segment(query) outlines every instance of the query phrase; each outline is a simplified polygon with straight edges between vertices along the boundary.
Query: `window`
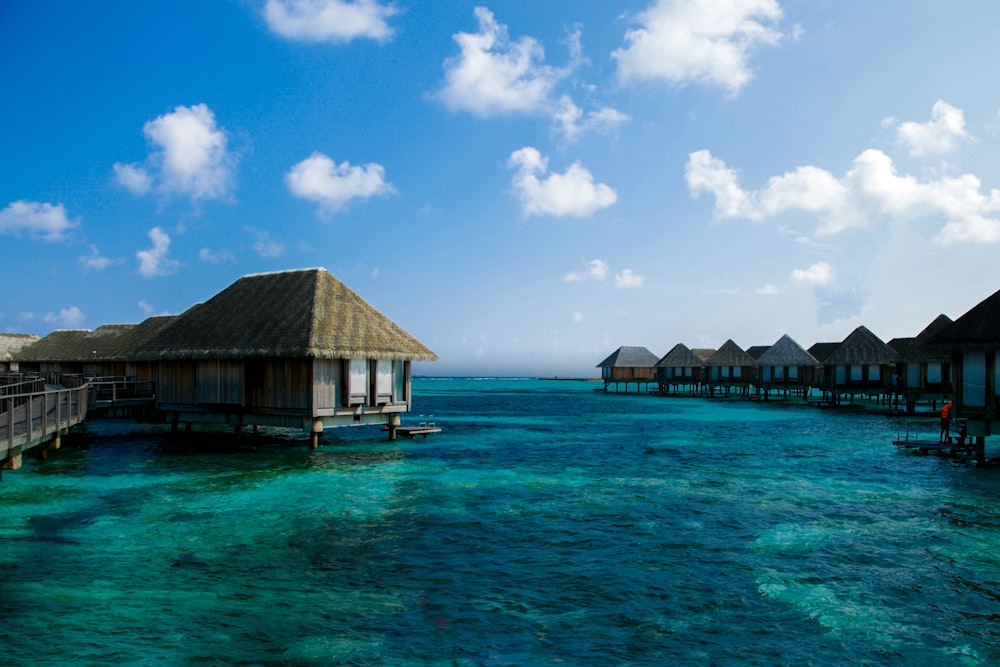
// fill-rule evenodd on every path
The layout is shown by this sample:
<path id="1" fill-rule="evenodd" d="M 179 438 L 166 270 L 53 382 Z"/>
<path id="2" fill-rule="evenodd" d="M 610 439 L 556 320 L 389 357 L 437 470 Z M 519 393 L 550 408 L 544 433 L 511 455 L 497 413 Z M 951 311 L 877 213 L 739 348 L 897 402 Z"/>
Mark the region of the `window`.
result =
<path id="1" fill-rule="evenodd" d="M 778 366 L 774 368 L 775 380 L 780 380 L 784 379 L 784 367 Z"/>
<path id="2" fill-rule="evenodd" d="M 927 382 L 940 383 L 942 380 L 942 366 L 940 362 L 928 362 L 927 371 Z"/>
<path id="3" fill-rule="evenodd" d="M 868 365 L 868 379 L 872 381 L 878 381 L 880 378 L 880 367 L 877 365 Z"/>
<path id="4" fill-rule="evenodd" d="M 734 367 L 733 368 L 733 373 L 732 373 L 734 378 L 740 378 L 742 374 L 742 367 L 738 366 Z"/>
<path id="5" fill-rule="evenodd" d="M 798 378 L 798 366 L 789 366 L 787 374 L 788 378 L 794 380 Z"/>
<path id="6" fill-rule="evenodd" d="M 855 364 L 850 366 L 850 379 L 853 381 L 858 381 L 862 380 L 862 366 Z"/>
<path id="7" fill-rule="evenodd" d="M 962 391 L 962 404 L 967 406 L 980 407 L 985 407 L 986 389 L 985 385 L 986 373 L 985 352 L 967 352 L 962 356 L 963 369 L 962 378 L 963 382 Z"/>

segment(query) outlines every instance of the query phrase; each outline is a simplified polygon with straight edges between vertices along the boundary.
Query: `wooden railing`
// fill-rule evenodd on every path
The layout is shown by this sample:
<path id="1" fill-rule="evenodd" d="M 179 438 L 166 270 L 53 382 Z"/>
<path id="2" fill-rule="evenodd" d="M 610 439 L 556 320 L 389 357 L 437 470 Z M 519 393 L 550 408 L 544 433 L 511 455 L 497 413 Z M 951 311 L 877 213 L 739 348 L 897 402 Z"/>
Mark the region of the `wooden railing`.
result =
<path id="1" fill-rule="evenodd" d="M 12 394 L 0 398 L 0 462 L 11 455 L 51 440 L 67 429 L 81 422 L 86 417 L 88 405 L 87 395 L 88 385 L 71 389 L 56 389 L 20 394 Z"/>

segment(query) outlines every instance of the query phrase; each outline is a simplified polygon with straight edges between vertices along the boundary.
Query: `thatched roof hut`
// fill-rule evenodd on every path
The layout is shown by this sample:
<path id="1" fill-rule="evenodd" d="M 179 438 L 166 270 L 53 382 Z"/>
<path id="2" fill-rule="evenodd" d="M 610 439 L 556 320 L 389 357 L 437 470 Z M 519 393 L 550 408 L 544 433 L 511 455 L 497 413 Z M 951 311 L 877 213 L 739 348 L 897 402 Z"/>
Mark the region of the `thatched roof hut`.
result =
<path id="1" fill-rule="evenodd" d="M 125 324 L 101 325 L 96 330 L 55 330 L 31 345 L 23 348 L 18 352 L 17 357 L 21 362 L 87 362 L 110 359 L 122 356 L 124 352 L 121 345 L 121 336 L 136 325 Z"/>
<path id="2" fill-rule="evenodd" d="M 707 360 L 706 365 L 710 367 L 745 367 L 752 366 L 754 360 L 748 353 L 741 348 L 730 338 Z"/>
<path id="3" fill-rule="evenodd" d="M 898 359 L 895 351 L 864 326 L 859 326 L 829 355 L 823 361 L 823 365 L 885 365 L 893 363 Z"/>
<path id="4" fill-rule="evenodd" d="M 807 349 L 808 353 L 812 355 L 815 359 L 821 363 L 825 363 L 826 359 L 841 345 L 841 342 L 820 342 L 814 344 Z"/>
<path id="5" fill-rule="evenodd" d="M 947 349 L 957 349 L 981 351 L 994 351 L 1000 341 L 1000 291 L 997 291 L 964 314 L 927 341 L 927 345 L 935 345 Z"/>
<path id="6" fill-rule="evenodd" d="M 789 336 L 785 334 L 762 354 L 755 362 L 757 366 L 786 367 L 815 367 L 819 363 L 814 356 L 803 348 Z"/>
<path id="7" fill-rule="evenodd" d="M 323 268 L 247 275 L 207 301 L 196 305 L 176 317 L 136 350 L 137 358 L 149 360 L 188 359 L 308 358 L 325 359 L 374 358 L 392 360 L 436 360 L 437 355 L 381 313 Z"/>
<path id="8" fill-rule="evenodd" d="M 944 314 L 940 314 L 915 337 L 901 337 L 890 340 L 888 344 L 896 353 L 901 360 L 912 361 L 923 361 L 947 357 L 947 353 L 931 344 L 933 340 L 950 327 L 953 321 Z"/>
<path id="9" fill-rule="evenodd" d="M 22 348 L 32 344 L 39 340 L 39 336 L 35 334 L 0 333 L 0 363 L 6 363 L 16 359 L 16 356 Z"/>
<path id="10" fill-rule="evenodd" d="M 657 365 L 658 359 L 654 354 L 644 347 L 638 346 L 622 346 L 597 365 L 600 368 L 651 368 Z"/>
<path id="11" fill-rule="evenodd" d="M 656 366 L 660 368 L 699 368 L 705 366 L 705 359 L 696 354 L 682 343 L 678 343 L 665 355 L 657 361 Z"/>

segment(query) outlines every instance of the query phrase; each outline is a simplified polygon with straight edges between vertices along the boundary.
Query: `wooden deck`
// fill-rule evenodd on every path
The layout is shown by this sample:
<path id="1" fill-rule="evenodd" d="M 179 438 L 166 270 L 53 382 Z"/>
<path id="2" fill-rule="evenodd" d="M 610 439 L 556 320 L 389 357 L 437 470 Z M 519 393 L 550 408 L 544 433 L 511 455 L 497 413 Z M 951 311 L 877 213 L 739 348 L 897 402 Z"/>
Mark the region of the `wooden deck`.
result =
<path id="1" fill-rule="evenodd" d="M 61 435 L 71 427 L 82 422 L 86 416 L 88 407 L 87 386 L 72 389 L 60 388 L 49 388 L 42 391 L 20 394 L 10 394 L 0 398 L 0 470 L 19 468 L 22 453 L 35 447 L 54 443 L 58 446 Z"/>
<path id="2" fill-rule="evenodd" d="M 951 456 L 955 456 L 961 454 L 970 455 L 975 452 L 975 445 L 971 438 L 953 437 L 948 438 L 947 442 L 934 441 L 928 440 L 921 440 L 915 437 L 893 440 L 893 444 L 899 448 L 910 449 L 915 449 L 921 454 L 926 454 L 930 452 L 944 452 Z"/>

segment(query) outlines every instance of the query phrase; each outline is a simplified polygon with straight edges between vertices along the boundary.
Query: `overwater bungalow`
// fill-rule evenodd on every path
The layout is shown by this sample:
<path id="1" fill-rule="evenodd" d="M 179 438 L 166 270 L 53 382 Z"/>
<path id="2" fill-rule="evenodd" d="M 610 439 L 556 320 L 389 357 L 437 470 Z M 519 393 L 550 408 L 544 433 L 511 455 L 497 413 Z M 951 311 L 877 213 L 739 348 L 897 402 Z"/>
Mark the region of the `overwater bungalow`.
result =
<path id="1" fill-rule="evenodd" d="M 831 402 L 840 403 L 842 397 L 848 396 L 852 402 L 855 395 L 875 396 L 880 401 L 892 394 L 892 375 L 897 357 L 895 351 L 864 326 L 859 326 L 834 350 L 821 361 L 824 381 L 824 390 Z"/>
<path id="2" fill-rule="evenodd" d="M 96 330 L 55 330 L 32 344 L 21 349 L 17 354 L 21 370 L 38 374 L 47 377 L 51 383 L 61 384 L 61 376 L 100 376 L 121 374 L 119 358 L 123 351 L 120 345 L 121 335 L 136 325 L 129 324 L 100 325 Z"/>
<path id="3" fill-rule="evenodd" d="M 985 465 L 984 438 L 992 433 L 992 428 L 1000 424 L 1000 326 L 1000 290 L 978 304 L 946 327 L 927 343 L 950 353 L 953 379 L 955 417 L 966 420 L 967 436 L 973 439 L 978 464 Z"/>
<path id="4" fill-rule="evenodd" d="M 622 346 L 596 366 L 601 369 L 604 391 L 607 392 L 609 385 L 614 384 L 616 393 L 620 384 L 624 384 L 626 394 L 630 383 L 636 383 L 636 391 L 641 391 L 644 385 L 647 391 L 650 383 L 656 381 L 656 365 L 659 359 L 645 347 L 635 346 Z"/>
<path id="5" fill-rule="evenodd" d="M 717 396 L 722 394 L 728 397 L 733 390 L 743 397 L 749 396 L 749 388 L 753 380 L 753 369 L 754 359 L 730 338 L 706 361 L 708 388 L 710 396 Z"/>
<path id="6" fill-rule="evenodd" d="M 411 361 L 437 359 L 437 355 L 357 295 L 327 271 L 320 268 L 250 275 L 243 277 L 204 303 L 198 304 L 177 316 L 135 350 L 135 361 L 154 363 L 156 378 L 156 409 L 171 424 L 220 423 L 236 428 L 266 426 L 301 428 L 309 432 L 313 447 L 324 429 L 349 425 L 383 424 L 393 439 L 402 414 L 411 408 Z"/>
<path id="7" fill-rule="evenodd" d="M 915 337 L 897 338 L 890 340 L 887 344 L 897 353 L 896 372 L 898 379 L 898 391 L 904 398 L 907 412 L 914 413 L 917 401 L 928 401 L 934 410 L 939 401 L 943 402 L 952 393 L 951 378 L 951 359 L 950 352 L 928 343 L 952 324 L 952 320 L 942 313 Z"/>
<path id="8" fill-rule="evenodd" d="M 783 396 L 789 393 L 806 397 L 809 390 L 813 385 L 816 369 L 819 364 L 815 357 L 805 350 L 794 340 L 786 334 L 763 352 L 755 361 L 762 398 L 766 400 L 772 391 L 780 392 Z"/>
<path id="9" fill-rule="evenodd" d="M 678 343 L 655 364 L 659 394 L 682 393 L 694 394 L 698 392 L 705 378 L 705 363 L 708 356 L 700 356 L 683 344 Z"/>
<path id="10" fill-rule="evenodd" d="M 17 356 L 21 349 L 39 340 L 39 336 L 32 334 L 8 333 L 0 333 L 0 373 L 13 373 L 19 371 L 19 363 Z"/>

